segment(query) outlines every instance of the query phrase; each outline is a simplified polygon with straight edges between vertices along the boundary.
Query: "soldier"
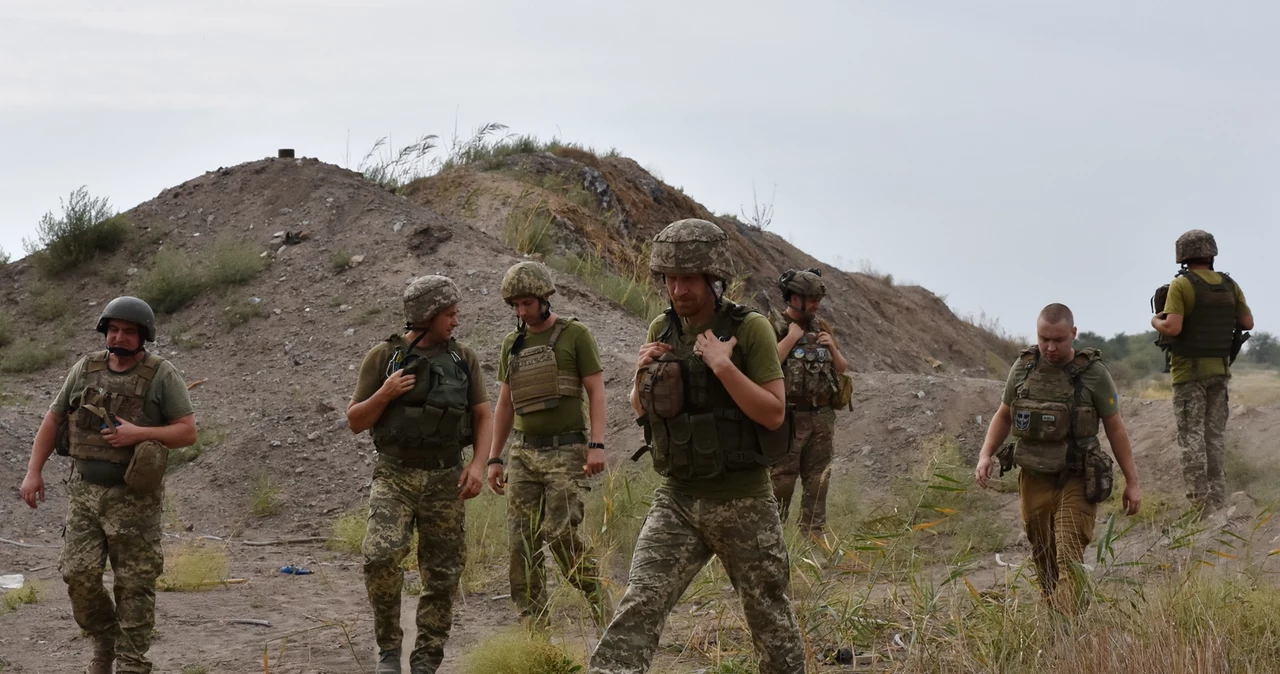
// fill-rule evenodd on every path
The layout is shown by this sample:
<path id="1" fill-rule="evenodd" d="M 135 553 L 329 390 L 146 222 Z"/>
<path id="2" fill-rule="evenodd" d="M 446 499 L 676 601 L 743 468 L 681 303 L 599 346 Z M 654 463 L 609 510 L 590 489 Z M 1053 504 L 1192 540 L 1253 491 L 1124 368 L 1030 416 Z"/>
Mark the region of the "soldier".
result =
<path id="1" fill-rule="evenodd" d="M 369 499 L 368 527 L 363 545 L 365 582 L 373 612 L 378 655 L 377 674 L 399 674 L 401 657 L 400 596 L 403 583 L 402 560 L 408 555 L 415 526 L 418 534 L 417 559 L 423 590 L 418 602 L 416 643 L 409 659 L 412 674 L 433 674 L 440 665 L 451 626 L 453 599 L 465 562 L 464 501 L 477 495 L 483 487 L 485 452 L 477 451 L 468 465 L 463 466 L 463 449 L 468 445 L 490 447 L 492 414 L 478 357 L 472 349 L 453 340 L 461 294 L 451 279 L 433 275 L 414 279 L 403 294 L 407 334 L 393 335 L 370 350 L 364 359 L 346 418 L 354 434 L 370 430 L 378 453 Z"/>
<path id="2" fill-rule="evenodd" d="M 827 293 L 819 269 L 786 271 L 777 281 L 787 307 L 782 314 L 775 316 L 773 324 L 778 341 L 777 354 L 783 365 L 786 385 L 786 398 L 795 411 L 792 451 L 771 472 L 773 491 L 779 503 L 781 519 L 785 524 L 797 478 L 803 482 L 801 527 L 812 535 L 820 536 L 825 528 L 827 495 L 831 471 L 835 414 L 847 362 L 840 351 L 828 323 L 816 316 Z"/>
<path id="3" fill-rule="evenodd" d="M 999 452 L 1000 473 L 1019 465 L 1019 488 L 1022 517 L 1042 591 L 1055 609 L 1071 616 L 1083 606 L 1083 586 L 1078 579 L 1084 551 L 1092 537 L 1098 503 L 1110 496 L 1113 464 L 1097 442 L 1099 420 L 1126 479 L 1122 505 L 1129 516 L 1138 513 L 1142 498 L 1127 432 L 1120 415 L 1116 387 L 1097 349 L 1073 350 L 1076 328 L 1071 310 L 1062 304 L 1050 304 L 1043 309 L 1037 321 L 1038 345 L 1026 349 L 1014 363 L 1008 377 L 1001 404 L 991 420 L 975 471 L 977 483 L 987 489 L 996 466 L 993 457 L 1012 429 L 1015 443 Z"/>
<path id="4" fill-rule="evenodd" d="M 627 589 L 614 617 L 592 655 L 588 672 L 604 674 L 640 673 L 649 667 L 668 615 L 688 585 L 713 555 L 718 556 L 741 599 L 762 674 L 803 673 L 806 649 L 788 596 L 789 560 L 767 469 L 787 452 L 790 442 L 783 378 L 772 329 L 766 317 L 723 298 L 730 254 L 726 235 L 714 223 L 690 218 L 670 224 L 653 239 L 650 267 L 665 282 L 672 306 L 652 323 L 638 357 L 631 401 L 647 433 L 655 471 L 664 476 L 636 544 Z"/>
<path id="5" fill-rule="evenodd" d="M 567 580 L 584 594 L 601 629 L 607 609 L 596 560 L 588 556 L 578 530 L 584 518 L 583 496 L 588 489 L 587 478 L 605 470 L 604 438 L 606 415 L 603 375 L 598 348 L 589 330 L 575 319 L 565 319 L 552 312 L 549 297 L 556 292 L 549 270 L 539 262 L 525 261 L 512 266 L 504 276 L 501 288 L 503 298 L 517 314 L 518 328 L 506 336 L 502 345 L 498 376 L 501 383 L 496 411 L 495 432 L 489 452 L 488 483 L 496 493 L 507 495 L 510 554 L 509 578 L 512 598 L 526 621 L 538 627 L 549 623 L 542 548 L 545 541 Z M 514 424 L 517 439 L 509 452 L 504 479 L 502 451 Z M 585 388 L 589 409 L 584 410 L 581 394 Z M 587 410 L 591 416 L 589 443 L 587 435 Z"/>
<path id="6" fill-rule="evenodd" d="M 90 674 L 110 674 L 114 660 L 117 673 L 145 674 L 153 670 L 147 656 L 155 621 L 155 585 L 165 563 L 161 543 L 161 520 L 164 498 L 162 481 L 169 449 L 194 445 L 198 433 L 185 382 L 173 364 L 145 350 L 145 343 L 155 341 L 155 316 L 147 302 L 126 295 L 108 302 L 97 323 L 97 330 L 105 335 L 106 349 L 81 358 L 71 369 L 38 430 L 21 493 L 30 508 L 46 498 L 42 470 L 54 449 L 73 458 L 74 470 L 68 483 L 68 508 L 59 567 L 67 586 L 76 623 L 93 641 L 93 656 L 85 671 Z M 115 605 L 103 584 L 104 565 L 109 559 L 114 577 Z"/>
<path id="7" fill-rule="evenodd" d="M 1163 312 L 1153 317 L 1150 324 L 1161 334 L 1160 343 L 1168 348 L 1173 389 L 1173 401 L 1187 498 L 1193 506 L 1204 509 L 1218 508 L 1224 504 L 1226 486 L 1223 468 L 1228 407 L 1229 368 L 1239 346 L 1239 331 L 1253 329 L 1254 320 L 1240 286 L 1226 274 L 1214 271 L 1214 259 L 1218 251 L 1214 237 L 1203 230 L 1191 230 L 1180 236 L 1175 243 L 1176 261 L 1183 267 L 1170 285 Z"/>

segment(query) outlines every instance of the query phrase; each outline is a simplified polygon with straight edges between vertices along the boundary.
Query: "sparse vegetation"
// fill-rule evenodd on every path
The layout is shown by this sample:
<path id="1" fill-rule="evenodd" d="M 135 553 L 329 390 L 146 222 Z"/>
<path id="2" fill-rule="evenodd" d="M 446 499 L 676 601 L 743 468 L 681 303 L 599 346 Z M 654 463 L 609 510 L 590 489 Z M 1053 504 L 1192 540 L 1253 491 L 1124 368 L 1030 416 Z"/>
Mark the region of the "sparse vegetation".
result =
<path id="1" fill-rule="evenodd" d="M 554 242 L 555 222 L 544 201 L 539 201 L 532 206 L 516 207 L 509 213 L 504 233 L 505 242 L 521 253 L 527 254 L 548 255 L 554 250 Z M 532 191 L 527 191 L 516 203 L 520 203 Z"/>
<path id="2" fill-rule="evenodd" d="M 209 670 L 207 665 L 196 663 L 194 664 L 189 664 L 183 667 L 180 674 L 208 674 Z"/>
<path id="3" fill-rule="evenodd" d="M 214 423 L 206 423 L 199 426 L 197 433 L 197 440 L 195 444 L 188 447 L 170 450 L 168 464 L 170 469 L 177 468 L 198 458 L 206 451 L 221 444 L 229 434 L 223 428 Z"/>
<path id="4" fill-rule="evenodd" d="M 44 342 L 29 339 L 11 344 L 0 351 L 0 372 L 11 373 L 28 373 L 38 371 L 61 360 L 66 354 L 65 347 L 59 344 L 48 344 Z"/>
<path id="5" fill-rule="evenodd" d="M 254 318 L 264 316 L 264 310 L 260 303 L 255 303 L 246 298 L 237 300 L 223 308 L 222 313 L 223 319 L 228 329 L 233 329 L 248 322 Z"/>
<path id="6" fill-rule="evenodd" d="M 486 639 L 471 649 L 465 657 L 464 671 L 468 674 L 575 674 L 584 670 L 580 660 L 575 658 L 562 646 L 554 644 L 543 634 L 511 630 Z"/>
<path id="7" fill-rule="evenodd" d="M 27 313 L 43 323 L 47 323 L 59 319 L 67 314 L 69 301 L 64 292 L 52 286 L 40 284 L 36 284 L 31 287 Z"/>
<path id="8" fill-rule="evenodd" d="M 230 564 L 225 546 L 208 543 L 186 543 L 181 546 L 166 559 L 163 575 L 157 580 L 157 589 L 163 591 L 180 592 L 201 591 L 213 589 L 223 585 L 229 578 Z"/>
<path id="9" fill-rule="evenodd" d="M 769 201 L 762 205 L 757 197 L 755 186 L 753 184 L 753 210 L 749 214 L 742 208 L 742 222 L 755 231 L 761 231 L 768 230 L 772 223 L 774 212 L 774 202 L 776 195 L 776 185 Z M 889 285 L 893 284 L 890 279 Z"/>
<path id="10" fill-rule="evenodd" d="M 894 286 L 894 278 L 892 274 L 884 272 L 875 267 L 873 263 L 869 260 L 864 258 L 859 260 L 859 273 L 870 277 L 890 287 Z"/>
<path id="11" fill-rule="evenodd" d="M 438 136 L 431 134 L 422 136 L 410 143 L 396 150 L 389 137 L 379 138 L 358 165 L 356 170 L 368 180 L 390 191 L 396 191 L 410 182 L 427 174 L 425 170 L 426 159 L 437 146 Z"/>
<path id="12" fill-rule="evenodd" d="M 13 325 L 14 319 L 11 313 L 4 311 L 0 311 L 0 350 L 14 342 L 13 332 Z"/>
<path id="13" fill-rule="evenodd" d="M 0 266 L 6 265 L 10 263 L 11 259 L 10 255 L 0 246 Z"/>
<path id="14" fill-rule="evenodd" d="M 366 507 L 341 514 L 333 523 L 330 536 L 326 545 L 329 549 L 350 554 L 359 554 L 366 533 L 368 512 Z"/>
<path id="15" fill-rule="evenodd" d="M 340 249 L 331 253 L 330 260 L 330 265 L 333 270 L 339 272 L 345 271 L 350 267 L 353 256 L 347 249 Z"/>
<path id="16" fill-rule="evenodd" d="M 570 253 L 563 256 L 550 256 L 545 261 L 552 268 L 577 276 L 593 289 L 616 302 L 629 312 L 646 320 L 652 319 L 666 308 L 666 302 L 653 286 L 649 276 L 634 276 L 627 278 L 611 271 L 598 252 L 582 256 Z"/>
<path id="17" fill-rule="evenodd" d="M 256 277 L 268 264 L 268 259 L 261 256 L 261 251 L 252 245 L 230 238 L 223 238 L 214 243 L 210 256 L 210 260 L 205 269 L 204 276 L 206 284 L 211 288 L 217 289 L 246 283 Z"/>
<path id="18" fill-rule="evenodd" d="M 101 253 L 114 251 L 127 239 L 131 226 L 122 216 L 116 215 L 105 198 L 92 197 L 83 186 L 72 192 L 66 201 L 60 201 L 62 213 L 56 216 L 52 211 L 45 214 L 37 225 L 37 236 L 35 241 L 24 239 L 24 246 L 39 269 L 46 274 L 57 274 L 92 260 Z"/>
<path id="19" fill-rule="evenodd" d="M 196 267 L 184 254 L 168 249 L 161 249 L 154 257 L 151 268 L 139 276 L 137 295 L 159 313 L 173 313 L 184 307 L 204 290 L 206 284 L 203 276 L 196 271 Z"/>
<path id="20" fill-rule="evenodd" d="M 3 598 L 3 606 L 6 611 L 13 611 L 24 605 L 37 603 L 42 595 L 42 588 L 33 580 L 28 579 L 22 587 L 5 591 Z"/>
<path id="21" fill-rule="evenodd" d="M 269 473 L 264 469 L 256 473 L 251 495 L 251 513 L 257 517 L 264 517 L 277 514 L 280 509 L 279 499 L 281 491 L 280 487 L 274 483 Z"/>

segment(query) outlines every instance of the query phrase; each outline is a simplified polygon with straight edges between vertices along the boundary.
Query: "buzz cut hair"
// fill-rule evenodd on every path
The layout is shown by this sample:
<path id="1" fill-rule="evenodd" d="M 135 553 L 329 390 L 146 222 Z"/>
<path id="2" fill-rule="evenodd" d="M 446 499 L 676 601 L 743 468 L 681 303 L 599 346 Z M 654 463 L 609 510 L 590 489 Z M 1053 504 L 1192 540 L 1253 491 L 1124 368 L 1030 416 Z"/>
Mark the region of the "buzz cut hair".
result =
<path id="1" fill-rule="evenodd" d="M 1043 308 L 1040 313 L 1038 318 L 1046 323 L 1053 324 L 1064 322 L 1068 323 L 1071 327 L 1075 327 L 1074 316 L 1070 308 L 1063 304 L 1059 303 L 1051 303 Z"/>

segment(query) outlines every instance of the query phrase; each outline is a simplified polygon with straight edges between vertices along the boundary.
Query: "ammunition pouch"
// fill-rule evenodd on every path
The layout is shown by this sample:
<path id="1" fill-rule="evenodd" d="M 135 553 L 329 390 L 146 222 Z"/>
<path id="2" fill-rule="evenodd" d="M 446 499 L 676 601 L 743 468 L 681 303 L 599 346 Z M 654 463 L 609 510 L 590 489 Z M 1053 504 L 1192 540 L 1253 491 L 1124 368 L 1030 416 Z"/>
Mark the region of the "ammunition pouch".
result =
<path id="1" fill-rule="evenodd" d="M 839 381 L 839 390 L 833 405 L 834 409 L 847 409 L 852 412 L 852 401 L 853 379 L 848 373 L 841 373 L 838 375 Z"/>
<path id="2" fill-rule="evenodd" d="M 680 364 L 678 360 L 668 354 L 640 369 L 637 375 L 636 385 L 641 406 L 649 414 L 665 420 L 678 416 L 684 408 L 684 388 Z"/>
<path id="3" fill-rule="evenodd" d="M 726 473 L 746 471 L 775 465 L 791 451 L 793 414 L 789 409 L 782 426 L 771 431 L 755 423 L 735 408 L 696 414 L 683 413 L 669 418 L 644 417 L 639 421 L 645 432 L 646 446 L 652 454 L 654 470 L 663 476 L 690 479 L 716 478 Z M 632 459 L 636 460 L 645 453 L 643 447 Z"/>
<path id="4" fill-rule="evenodd" d="M 1099 503 L 1109 498 L 1113 490 L 1114 472 L 1113 460 L 1096 442 L 1083 451 L 1083 472 L 1085 484 L 1085 498 L 1090 503 Z"/>
<path id="5" fill-rule="evenodd" d="M 148 440 L 135 445 L 132 457 L 129 463 L 124 477 L 126 485 L 133 491 L 144 494 L 150 494 L 158 492 L 162 485 L 168 462 L 169 448 L 160 442 Z"/>
<path id="6" fill-rule="evenodd" d="M 1001 478 L 1005 474 L 1012 471 L 1014 467 L 1014 453 L 1015 443 L 1008 443 L 999 448 L 995 453 L 995 457 L 998 461 Z"/>

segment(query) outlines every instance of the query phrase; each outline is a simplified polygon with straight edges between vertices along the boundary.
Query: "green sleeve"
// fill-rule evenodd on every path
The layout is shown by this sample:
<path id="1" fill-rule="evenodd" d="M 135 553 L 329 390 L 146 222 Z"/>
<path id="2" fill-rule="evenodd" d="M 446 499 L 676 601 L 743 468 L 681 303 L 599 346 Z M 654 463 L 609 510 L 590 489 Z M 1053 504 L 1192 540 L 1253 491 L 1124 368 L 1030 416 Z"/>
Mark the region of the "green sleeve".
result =
<path id="1" fill-rule="evenodd" d="M 83 388 L 82 373 L 85 360 L 82 358 L 71 367 L 63 384 L 50 406 L 49 410 L 55 414 L 61 416 L 66 415 L 70 408 L 71 398 L 78 395 Z"/>
<path id="2" fill-rule="evenodd" d="M 1022 365 L 1022 361 L 1020 357 L 1011 367 L 1007 378 L 1002 397 L 1002 401 L 1005 405 L 1009 405 L 1013 402 L 1016 391 L 1019 375 Z"/>
<path id="3" fill-rule="evenodd" d="M 1194 291 L 1189 280 L 1182 276 L 1178 276 L 1171 282 L 1169 291 L 1165 306 L 1165 313 L 1169 314 L 1186 315 L 1188 304 L 1188 295 L 1194 296 Z"/>
<path id="4" fill-rule="evenodd" d="M 469 367 L 470 376 L 468 396 L 468 401 L 471 406 L 489 402 L 487 389 L 479 358 L 476 352 L 469 347 L 464 346 L 460 348 L 463 357 Z"/>
<path id="5" fill-rule="evenodd" d="M 1099 363 L 1090 368 L 1087 374 L 1089 378 L 1088 387 L 1092 395 L 1093 404 L 1100 418 L 1107 418 L 1119 412 L 1119 395 L 1114 382 L 1107 368 Z"/>
<path id="6" fill-rule="evenodd" d="M 667 320 L 666 314 L 661 314 L 652 321 L 649 327 L 646 338 L 646 343 L 651 343 L 657 341 L 658 336 L 661 332 Z"/>
<path id="7" fill-rule="evenodd" d="M 574 351 L 577 375 L 582 378 L 601 372 L 603 369 L 597 344 L 591 332 L 583 325 L 576 323 L 578 329 L 575 334 Z"/>
<path id="8" fill-rule="evenodd" d="M 194 409 L 190 399 L 186 384 L 178 370 L 172 363 L 166 361 L 160 365 L 153 381 L 152 389 L 157 399 L 157 405 L 164 424 L 170 424 L 179 419 L 194 413 Z"/>
<path id="9" fill-rule="evenodd" d="M 355 390 L 352 396 L 354 402 L 362 402 L 370 398 L 381 386 L 385 378 L 385 370 L 389 355 L 387 351 L 387 344 L 383 342 L 376 346 L 367 353 L 361 365 Z"/>
<path id="10" fill-rule="evenodd" d="M 746 318 L 737 333 L 738 346 L 743 356 L 744 372 L 754 383 L 763 384 L 783 378 L 783 372 L 777 356 L 777 339 L 769 320 L 761 314 L 753 313 Z"/>
<path id="11" fill-rule="evenodd" d="M 1246 301 L 1243 291 L 1238 283 L 1235 284 L 1237 303 L 1237 319 L 1252 315 L 1251 310 Z"/>
<path id="12" fill-rule="evenodd" d="M 515 330 L 506 335 L 501 346 L 499 357 L 498 372 L 497 376 L 499 381 L 503 383 L 509 383 L 509 376 L 508 367 L 511 351 L 513 347 L 515 339 L 518 333 Z"/>

